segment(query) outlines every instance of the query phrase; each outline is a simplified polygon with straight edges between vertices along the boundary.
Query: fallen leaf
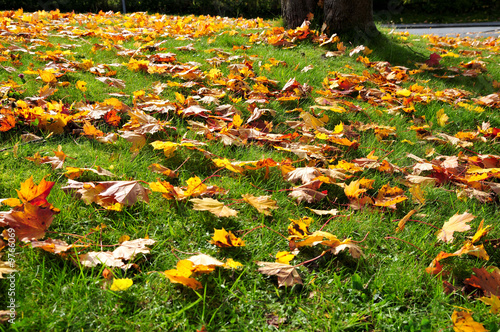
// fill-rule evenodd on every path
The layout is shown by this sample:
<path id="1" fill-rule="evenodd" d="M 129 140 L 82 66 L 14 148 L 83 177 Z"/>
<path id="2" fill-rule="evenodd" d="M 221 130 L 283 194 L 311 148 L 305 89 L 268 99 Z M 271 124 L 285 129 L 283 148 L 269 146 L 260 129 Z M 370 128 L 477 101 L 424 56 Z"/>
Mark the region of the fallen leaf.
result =
<path id="1" fill-rule="evenodd" d="M 199 199 L 195 198 L 190 200 L 193 204 L 193 210 L 202 211 L 208 211 L 212 213 L 218 217 L 229 217 L 236 216 L 238 212 L 235 210 L 229 208 L 222 203 L 217 200 L 210 198 L 205 198 Z"/>
<path id="2" fill-rule="evenodd" d="M 482 297 L 478 299 L 480 300 L 484 303 L 491 306 L 490 311 L 490 313 L 495 314 L 500 314 L 500 299 L 499 297 L 492 294 L 491 293 L 490 297 Z"/>
<path id="3" fill-rule="evenodd" d="M 467 223 L 474 219 L 476 217 L 471 214 L 467 212 L 463 212 L 465 213 L 459 215 L 458 213 L 451 217 L 448 221 L 444 223 L 442 229 L 438 232 L 437 236 L 438 240 L 440 240 L 448 243 L 453 241 L 453 236 L 454 232 L 464 232 L 471 229 L 471 228 Z"/>
<path id="4" fill-rule="evenodd" d="M 287 286 L 292 286 L 296 284 L 303 284 L 302 280 L 295 267 L 287 264 L 278 263 L 270 262 L 256 262 L 257 265 L 262 266 L 257 270 L 260 272 L 267 275 L 276 275 L 278 278 L 278 287 Z"/>
<path id="5" fill-rule="evenodd" d="M 220 229 L 214 229 L 214 235 L 211 240 L 210 243 L 222 248 L 230 247 L 234 247 L 245 246 L 245 244 L 243 240 L 234 236 L 234 235 L 231 231 L 227 232 L 224 228 Z"/>
<path id="6" fill-rule="evenodd" d="M 271 199 L 271 196 L 262 196 L 256 197 L 252 195 L 248 194 L 243 194 L 242 196 L 244 200 L 258 210 L 258 212 L 268 216 L 272 215 L 271 214 L 270 210 L 279 209 L 276 205 L 276 201 Z"/>
<path id="7" fill-rule="evenodd" d="M 122 291 L 126 290 L 132 286 L 133 284 L 133 280 L 128 278 L 124 278 L 126 279 L 113 279 L 113 282 L 109 289 L 112 291 Z"/>
<path id="8" fill-rule="evenodd" d="M 471 313 L 463 311 L 454 311 L 451 318 L 453 323 L 453 328 L 455 332 L 487 332 L 487 331 L 482 324 L 475 321 L 472 317 Z"/>
<path id="9" fill-rule="evenodd" d="M 468 278 L 464 280 L 464 283 L 480 289 L 484 291 L 486 296 L 493 295 L 500 296 L 500 273 L 498 269 L 491 271 L 493 272 L 489 272 L 484 268 L 474 268 L 472 269 L 475 274 Z"/>

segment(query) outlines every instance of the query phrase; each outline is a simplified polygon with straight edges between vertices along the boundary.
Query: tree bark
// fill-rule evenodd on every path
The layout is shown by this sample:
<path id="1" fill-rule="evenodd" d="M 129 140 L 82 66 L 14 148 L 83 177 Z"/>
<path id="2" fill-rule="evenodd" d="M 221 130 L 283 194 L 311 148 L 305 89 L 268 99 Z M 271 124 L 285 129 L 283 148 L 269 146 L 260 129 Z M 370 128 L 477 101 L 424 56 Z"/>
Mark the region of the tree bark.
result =
<path id="1" fill-rule="evenodd" d="M 373 4 L 372 0 L 325 0 L 324 5 L 324 22 L 327 24 L 327 33 L 336 33 L 340 34 L 347 33 L 361 33 L 365 35 L 364 37 L 371 37 L 379 34 L 373 20 Z"/>
<path id="2" fill-rule="evenodd" d="M 379 34 L 373 21 L 373 4 L 372 0 L 281 0 L 282 14 L 286 28 L 292 29 L 300 26 L 304 21 L 309 13 L 315 13 L 319 8 L 323 7 L 323 21 L 327 27 L 326 32 L 329 34 L 335 33 L 342 34 L 355 34 L 363 38 L 370 38 Z"/>
<path id="3" fill-rule="evenodd" d="M 284 19 L 285 27 L 292 29 L 301 26 L 304 21 L 309 13 L 314 13 L 316 8 L 316 4 L 317 0 L 281 0 L 281 4 L 282 18 Z"/>

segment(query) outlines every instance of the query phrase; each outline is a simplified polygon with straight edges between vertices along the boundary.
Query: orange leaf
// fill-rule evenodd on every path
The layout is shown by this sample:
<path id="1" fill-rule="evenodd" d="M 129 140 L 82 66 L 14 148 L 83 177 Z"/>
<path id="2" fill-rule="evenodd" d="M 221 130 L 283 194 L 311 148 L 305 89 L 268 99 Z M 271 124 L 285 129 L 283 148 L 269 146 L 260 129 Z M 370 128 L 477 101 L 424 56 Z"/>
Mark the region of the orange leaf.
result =
<path id="1" fill-rule="evenodd" d="M 30 203 L 26 203 L 21 206 L 10 211 L 4 215 L 3 222 L 7 224 L 10 227 L 15 229 L 15 234 L 18 239 L 22 241 L 27 242 L 38 239 L 43 238 L 51 223 L 55 214 L 59 212 L 59 210 L 51 208 L 34 205 Z"/>
<path id="2" fill-rule="evenodd" d="M 56 182 L 45 181 L 45 177 L 41 180 L 39 185 L 36 185 L 33 181 L 33 175 L 30 178 L 21 184 L 21 190 L 16 190 L 18 194 L 19 199 L 24 203 L 29 203 L 33 205 L 44 207 L 51 206 L 46 199 L 55 183 Z"/>

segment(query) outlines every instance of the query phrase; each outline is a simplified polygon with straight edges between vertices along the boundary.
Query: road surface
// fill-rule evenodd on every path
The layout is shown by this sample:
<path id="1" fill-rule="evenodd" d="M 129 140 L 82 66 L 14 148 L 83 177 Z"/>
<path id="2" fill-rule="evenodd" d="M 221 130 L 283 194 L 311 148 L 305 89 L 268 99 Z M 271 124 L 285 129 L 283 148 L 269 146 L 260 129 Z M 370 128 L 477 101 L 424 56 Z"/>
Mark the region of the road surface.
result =
<path id="1" fill-rule="evenodd" d="M 488 37 L 492 36 L 500 39 L 500 22 L 483 22 L 481 23 L 473 23 L 451 24 L 403 24 L 383 25 L 384 27 L 396 29 L 398 31 L 407 31 L 411 34 L 421 35 L 430 34 L 434 34 L 440 36 L 456 36 L 458 33 L 460 36 L 481 37 Z"/>

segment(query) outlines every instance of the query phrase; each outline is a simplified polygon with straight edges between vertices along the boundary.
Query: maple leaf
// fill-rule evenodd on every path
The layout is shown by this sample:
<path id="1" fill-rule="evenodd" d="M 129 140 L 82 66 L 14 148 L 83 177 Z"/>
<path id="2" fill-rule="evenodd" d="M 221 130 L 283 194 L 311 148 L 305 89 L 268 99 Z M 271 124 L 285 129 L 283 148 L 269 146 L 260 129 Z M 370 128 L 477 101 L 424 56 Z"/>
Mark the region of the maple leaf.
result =
<path id="1" fill-rule="evenodd" d="M 306 237 L 310 234 L 309 227 L 310 224 L 313 219 L 306 217 L 298 219 L 289 219 L 293 222 L 288 226 L 288 232 L 291 236 L 288 238 L 293 240 L 297 239 L 301 239 Z"/>
<path id="2" fill-rule="evenodd" d="M 483 236 L 487 235 L 490 230 L 490 227 L 491 229 L 492 225 L 487 225 L 487 226 L 483 228 L 484 220 L 485 219 L 483 219 L 478 227 L 478 229 L 474 235 L 471 239 L 471 243 L 474 243 L 480 240 Z"/>
<path id="3" fill-rule="evenodd" d="M 194 198 L 189 201 L 194 202 L 193 209 L 199 211 L 208 211 L 214 214 L 218 217 L 227 217 L 236 216 L 238 212 L 235 210 L 229 208 L 223 203 L 211 198 L 206 198 L 200 199 Z"/>
<path id="4" fill-rule="evenodd" d="M 164 274 L 172 283 L 179 283 L 189 287 L 194 290 L 198 289 L 203 288 L 202 284 L 194 278 L 189 278 L 193 273 L 194 262 L 187 260 L 181 260 L 177 262 L 176 269 L 173 269 L 165 271 Z"/>
<path id="5" fill-rule="evenodd" d="M 338 209 L 322 210 L 312 209 L 307 207 L 307 209 L 308 209 L 318 215 L 333 215 L 333 216 L 337 215 L 339 211 Z"/>
<path id="6" fill-rule="evenodd" d="M 40 248 L 44 250 L 52 253 L 59 254 L 63 252 L 65 252 L 75 246 L 69 244 L 62 240 L 54 239 L 49 238 L 43 241 L 32 241 L 31 243 L 31 247 L 34 248 Z"/>
<path id="7" fill-rule="evenodd" d="M 126 260 L 130 260 L 134 258 L 137 254 L 141 253 L 146 254 L 150 252 L 150 250 L 147 246 L 154 244 L 156 241 L 152 239 L 147 238 L 140 238 L 133 240 L 127 241 L 123 241 L 113 252 L 113 257 L 120 258 Z"/>
<path id="8" fill-rule="evenodd" d="M 472 317 L 471 313 L 464 311 L 454 311 L 451 318 L 453 323 L 453 328 L 455 332 L 487 332 L 487 331 L 482 324 L 475 321 Z"/>
<path id="9" fill-rule="evenodd" d="M 94 183 L 90 182 L 80 182 L 69 179 L 67 185 L 60 189 L 66 190 L 77 189 L 77 192 L 86 203 L 87 204 L 94 202 L 106 208 L 113 208 L 114 204 L 125 205 L 132 205 L 141 200 L 142 200 L 149 204 L 149 190 L 144 188 L 138 181 L 106 181 Z"/>
<path id="10" fill-rule="evenodd" d="M 193 263 L 195 267 L 195 272 L 197 266 L 204 267 L 214 268 L 217 266 L 224 266 L 224 263 L 208 255 L 204 254 L 200 254 L 189 257 L 187 260 L 191 261 Z"/>
<path id="11" fill-rule="evenodd" d="M 62 168 L 64 161 L 64 160 L 66 156 L 64 155 L 62 159 L 61 159 L 57 157 L 46 157 L 48 156 L 43 157 L 38 153 L 37 151 L 33 157 L 26 157 L 26 159 L 35 163 L 36 165 L 45 164 L 47 163 L 52 165 L 52 169 L 58 169 Z"/>
<path id="12" fill-rule="evenodd" d="M 224 228 L 220 229 L 214 229 L 214 235 L 211 240 L 210 243 L 222 248 L 230 247 L 234 247 L 245 246 L 244 242 L 241 238 L 237 238 L 231 231 L 227 232 Z"/>
<path id="13" fill-rule="evenodd" d="M 500 270 L 496 269 L 489 273 L 485 268 L 477 269 L 479 268 L 473 268 L 474 275 L 464 280 L 464 283 L 483 290 L 487 296 L 491 294 L 498 296 L 500 296 Z"/>
<path id="14" fill-rule="evenodd" d="M 121 259 L 114 257 L 112 252 L 108 251 L 103 252 L 90 252 L 85 254 L 79 255 L 80 264 L 86 267 L 94 267 L 100 264 L 105 265 L 109 267 L 123 267 L 124 263 Z"/>
<path id="15" fill-rule="evenodd" d="M 272 215 L 271 214 L 270 210 L 279 209 L 276 205 L 276 201 L 271 199 L 271 196 L 262 196 L 256 197 L 250 194 L 242 194 L 243 199 L 248 203 L 258 210 L 258 212 L 268 216 Z"/>
<path id="16" fill-rule="evenodd" d="M 47 207 L 31 204 L 33 203 L 24 203 L 24 204 L 4 214 L 3 215 L 3 222 L 15 230 L 15 235 L 20 241 L 27 242 L 43 238 L 53 220 L 55 214 L 56 214 L 60 211 L 52 207 Z"/>
<path id="17" fill-rule="evenodd" d="M 116 175 L 104 169 L 97 165 L 95 169 L 91 168 L 84 168 L 70 167 L 66 167 L 66 171 L 64 174 L 67 178 L 72 179 L 79 177 L 86 171 L 90 172 L 103 176 L 116 177 Z"/>
<path id="18" fill-rule="evenodd" d="M 56 182 L 45 181 L 44 177 L 37 186 L 33 181 L 33 176 L 21 184 L 21 190 L 16 190 L 19 198 L 23 203 L 29 203 L 33 205 L 44 207 L 52 205 L 46 201 L 46 199 L 55 183 Z"/>
<path id="19" fill-rule="evenodd" d="M 474 219 L 476 217 L 471 214 L 467 212 L 463 212 L 465 213 L 459 215 L 458 213 L 451 217 L 448 221 L 444 223 L 442 229 L 438 232 L 437 236 L 438 240 L 440 240 L 448 243 L 453 241 L 453 233 L 457 231 L 462 232 L 472 229 L 467 223 Z"/>
<path id="20" fill-rule="evenodd" d="M 83 92 L 86 92 L 87 88 L 87 86 L 86 88 L 87 82 L 78 80 L 76 84 L 76 88 Z"/>
<path id="21" fill-rule="evenodd" d="M 360 188 L 361 182 L 360 184 L 360 180 L 354 180 L 344 187 L 344 192 L 349 199 L 355 199 L 359 198 L 359 196 L 365 192 L 366 192 L 366 189 Z"/>
<path id="22" fill-rule="evenodd" d="M 177 173 L 162 165 L 155 163 L 153 163 L 147 168 L 153 172 L 165 175 L 171 178 L 175 178 L 177 177 Z"/>
<path id="23" fill-rule="evenodd" d="M 276 254 L 276 263 L 286 264 L 289 265 L 289 262 L 295 258 L 295 256 L 294 254 L 287 251 L 281 251 Z"/>
<path id="24" fill-rule="evenodd" d="M 222 159 L 216 158 L 211 161 L 218 167 L 224 167 L 229 170 L 236 173 L 243 174 L 244 172 L 244 168 L 240 166 L 235 163 L 231 163 L 227 158 Z"/>
<path id="25" fill-rule="evenodd" d="M 142 253 L 146 254 L 150 252 L 150 250 L 147 246 L 155 243 L 157 241 L 150 239 L 137 239 L 130 241 L 125 241 L 113 251 L 89 252 L 85 254 L 79 255 L 79 261 L 81 265 L 88 267 L 94 267 L 99 264 L 103 264 L 109 267 L 119 267 L 123 269 L 127 269 L 130 268 L 131 264 L 125 264 L 123 260 L 127 261 L 133 259 L 137 254 Z"/>
<path id="26" fill-rule="evenodd" d="M 495 314 L 500 314 L 500 298 L 492 294 L 491 295 L 490 297 L 482 297 L 478 299 L 480 300 L 484 303 L 491 306 L 490 311 L 490 313 Z"/>
<path id="27" fill-rule="evenodd" d="M 295 198 L 299 202 L 305 201 L 309 203 L 313 203 L 319 201 L 327 196 L 326 192 L 319 192 L 318 190 L 323 181 L 315 180 L 309 183 L 296 187 L 294 187 L 289 195 L 290 197 Z"/>
<path id="28" fill-rule="evenodd" d="M 144 134 L 137 133 L 132 131 L 125 131 L 121 132 L 120 136 L 129 142 L 133 143 L 132 144 L 130 151 L 134 153 L 138 153 L 146 143 L 146 138 Z"/>
<path id="29" fill-rule="evenodd" d="M 287 173 L 286 177 L 288 181 L 294 183 L 301 179 L 302 183 L 302 184 L 306 184 L 310 182 L 317 177 L 321 175 L 320 171 L 313 167 L 300 167 L 302 168 L 297 168 Z"/>
<path id="30" fill-rule="evenodd" d="M 262 266 L 257 270 L 260 272 L 267 275 L 276 275 L 278 278 L 278 287 L 287 286 L 292 286 L 296 284 L 303 284 L 302 280 L 295 267 L 290 265 L 286 264 L 271 262 L 256 262 L 257 265 Z"/>

